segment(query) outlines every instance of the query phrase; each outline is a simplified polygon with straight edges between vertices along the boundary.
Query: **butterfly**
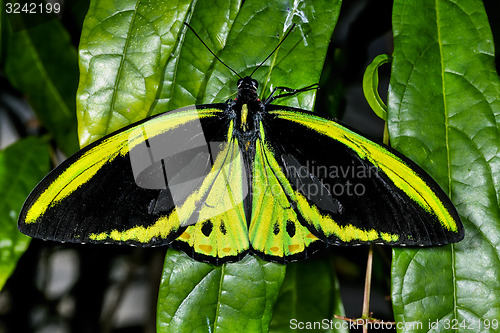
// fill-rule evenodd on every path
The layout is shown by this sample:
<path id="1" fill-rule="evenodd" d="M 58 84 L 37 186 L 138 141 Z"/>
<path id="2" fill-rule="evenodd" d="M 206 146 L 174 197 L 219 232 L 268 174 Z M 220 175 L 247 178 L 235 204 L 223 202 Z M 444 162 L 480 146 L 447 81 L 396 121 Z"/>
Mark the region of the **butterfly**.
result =
<path id="1" fill-rule="evenodd" d="M 380 244 L 399 246 L 436 246 L 460 241 L 464 236 L 464 230 L 458 214 L 450 199 L 433 179 L 411 160 L 387 146 L 373 142 L 339 123 L 300 109 L 272 104 L 276 99 L 318 88 L 314 85 L 297 90 L 278 87 L 264 101 L 258 98 L 258 82 L 249 75 L 238 79 L 236 98 L 222 103 L 191 106 L 156 115 L 123 128 L 88 145 L 57 167 L 39 183 L 26 200 L 19 217 L 18 227 L 21 232 L 33 237 L 66 242 L 89 243 L 114 243 L 147 246 L 171 245 L 181 249 L 194 259 L 215 264 L 241 260 L 249 251 L 266 260 L 284 263 L 308 257 L 324 243 L 337 245 Z"/>

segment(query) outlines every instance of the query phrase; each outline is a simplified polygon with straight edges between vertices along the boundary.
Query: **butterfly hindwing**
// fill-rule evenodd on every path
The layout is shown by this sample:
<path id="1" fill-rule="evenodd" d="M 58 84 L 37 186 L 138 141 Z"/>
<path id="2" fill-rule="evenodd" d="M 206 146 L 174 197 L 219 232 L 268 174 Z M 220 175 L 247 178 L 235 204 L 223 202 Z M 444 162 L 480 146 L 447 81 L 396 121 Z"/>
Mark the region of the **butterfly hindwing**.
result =
<path id="1" fill-rule="evenodd" d="M 201 203 L 196 201 L 196 192 L 203 187 L 218 152 L 214 147 L 228 142 L 227 130 L 230 123 L 221 116 L 224 105 L 213 104 L 207 107 L 201 106 L 182 109 L 150 118 L 143 122 L 129 126 L 86 147 L 60 165 L 42 181 L 30 195 L 24 206 L 19 219 L 19 230 L 34 237 L 71 242 L 103 242 L 126 243 L 144 246 L 153 246 L 167 244 L 183 233 L 188 226 L 197 222 Z"/>
<path id="2" fill-rule="evenodd" d="M 200 260 L 212 262 L 216 264 L 230 260 L 239 260 L 248 252 L 249 248 L 248 232 L 245 213 L 245 202 L 248 198 L 248 192 L 246 168 L 244 167 L 243 158 L 236 138 L 233 138 L 223 145 L 221 152 L 217 154 L 210 174 L 205 177 L 202 185 L 189 199 L 201 204 L 195 224 L 189 225 L 174 244 L 182 249 L 193 257 Z M 231 125 L 228 132 L 232 131 Z"/>
<path id="3" fill-rule="evenodd" d="M 449 199 L 435 182 L 414 163 L 393 150 L 372 142 L 336 123 L 297 109 L 270 106 L 269 113 L 263 121 L 263 130 L 266 134 L 265 141 L 277 163 L 274 169 L 290 203 L 296 211 L 298 220 L 320 239 L 333 244 L 380 243 L 394 245 L 439 245 L 457 241 L 463 238 L 463 229 L 456 211 Z"/>
<path id="4" fill-rule="evenodd" d="M 272 153 L 265 144 L 264 134 L 261 130 L 261 139 L 257 139 L 255 157 L 253 162 L 252 211 L 252 216 L 249 228 L 249 235 L 253 250 L 266 259 L 285 263 L 303 257 L 308 257 L 309 249 L 312 244 L 319 245 L 320 240 L 298 221 L 297 216 L 286 195 L 285 191 L 278 179 L 280 170 L 274 169 L 277 164 Z"/>

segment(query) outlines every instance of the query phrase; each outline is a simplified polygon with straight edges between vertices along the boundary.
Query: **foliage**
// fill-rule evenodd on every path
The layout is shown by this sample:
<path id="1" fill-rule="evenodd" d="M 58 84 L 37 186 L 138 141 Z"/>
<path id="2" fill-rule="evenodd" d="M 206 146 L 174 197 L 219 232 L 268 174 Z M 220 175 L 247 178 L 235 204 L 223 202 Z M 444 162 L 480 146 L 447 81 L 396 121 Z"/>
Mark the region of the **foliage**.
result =
<path id="1" fill-rule="evenodd" d="M 417 4 L 410 1 L 395 1 L 393 27 L 395 45 L 389 97 L 389 128 L 393 145 L 416 161 L 433 176 L 448 193 L 458 210 L 467 231 L 467 236 L 462 242 L 442 248 L 430 249 L 394 250 L 392 274 L 394 308 L 397 320 L 402 322 L 421 321 L 425 323 L 438 321 L 439 330 L 445 331 L 448 322 L 463 324 L 457 331 L 486 331 L 480 322 L 500 318 L 500 261 L 500 211 L 498 207 L 498 195 L 500 175 L 500 135 L 498 126 L 500 118 L 500 83 L 495 67 L 494 46 L 485 11 L 480 1 L 422 1 Z M 419 38 L 405 38 L 418 33 Z M 406 330 L 412 333 L 423 330 Z M 415 11 L 421 12 L 415 19 Z M 490 331 L 500 332 L 498 327 Z"/>
<path id="2" fill-rule="evenodd" d="M 37 183 L 50 169 L 48 154 L 48 147 L 46 143 L 39 139 L 32 137 L 19 141 L 0 152 L 0 195 L 0 290 L 12 272 L 18 259 L 28 247 L 30 238 L 20 233 L 16 228 L 18 213 L 26 197 L 30 191 Z"/>
<path id="3" fill-rule="evenodd" d="M 77 59 L 75 33 L 66 21 L 55 19 L 14 30 L 4 10 L 1 17 L 1 72 L 11 91 L 18 91 L 25 96 L 56 147 L 68 155 L 76 150 L 78 141 L 83 146 L 117 129 L 151 115 L 188 105 L 223 101 L 234 96 L 237 77 L 213 57 L 182 23 L 188 22 L 216 55 L 242 76 L 247 75 L 268 55 L 292 23 L 298 24 L 291 36 L 254 76 L 260 83 L 261 96 L 266 96 L 274 86 L 303 87 L 321 81 L 320 97 L 311 92 L 284 99 L 279 103 L 327 113 L 337 114 L 343 104 L 331 100 L 345 94 L 346 82 L 358 81 L 365 66 L 343 48 L 348 42 L 335 34 L 327 57 L 329 43 L 338 18 L 353 7 L 339 1 L 187 1 L 92 0 L 88 8 L 80 3 L 67 9 L 66 15 L 75 18 L 86 16 L 82 25 Z M 467 327 L 457 326 L 456 332 L 482 331 L 500 332 L 499 327 L 479 328 L 478 323 L 500 318 L 500 215 L 498 209 L 500 180 L 499 147 L 500 88 L 495 68 L 494 43 L 485 9 L 480 0 L 452 0 L 425 1 L 395 0 L 392 15 L 394 45 L 387 107 L 375 91 L 379 82 L 375 72 L 380 64 L 375 62 L 369 69 L 368 99 L 377 106 L 377 114 L 383 115 L 386 109 L 391 144 L 429 172 L 450 195 L 466 225 L 466 239 L 459 244 L 433 249 L 394 249 L 391 276 L 394 317 L 398 323 L 422 322 L 423 328 L 398 329 L 399 332 L 429 332 L 429 323 L 439 322 L 434 332 L 450 332 L 446 324 L 465 323 Z M 194 261 L 182 253 L 169 249 L 164 260 L 157 304 L 157 332 L 208 331 L 212 332 L 257 331 L 290 331 L 290 318 L 305 321 L 332 319 L 334 314 L 344 315 L 334 268 L 344 274 L 350 265 L 339 265 L 339 255 L 320 256 L 317 260 L 282 266 L 249 256 L 240 262 L 217 267 Z M 14 229 L 22 200 L 47 170 L 49 151 L 45 140 L 30 138 L 20 141 L 0 152 L 0 288 L 11 273 L 29 241 Z M 368 41 L 361 37 L 350 42 L 368 48 Z M 355 72 L 343 73 L 345 67 L 351 69 L 354 62 Z M 377 18 L 384 25 L 390 21 Z M 375 280 L 383 285 L 384 277 Z"/>

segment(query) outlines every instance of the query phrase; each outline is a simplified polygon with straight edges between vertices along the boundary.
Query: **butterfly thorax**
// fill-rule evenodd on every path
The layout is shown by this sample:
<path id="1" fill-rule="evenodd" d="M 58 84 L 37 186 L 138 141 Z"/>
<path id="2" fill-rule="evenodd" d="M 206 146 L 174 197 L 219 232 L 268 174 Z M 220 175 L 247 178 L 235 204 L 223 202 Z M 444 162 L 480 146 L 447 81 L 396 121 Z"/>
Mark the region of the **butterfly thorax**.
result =
<path id="1" fill-rule="evenodd" d="M 241 147 L 247 151 L 252 150 L 259 135 L 259 125 L 264 109 L 264 105 L 257 95 L 257 89 L 258 85 L 257 81 L 248 76 L 238 80 L 238 91 L 237 96 L 231 103 L 231 108 L 234 113 L 234 123 L 233 136 L 237 137 Z"/>

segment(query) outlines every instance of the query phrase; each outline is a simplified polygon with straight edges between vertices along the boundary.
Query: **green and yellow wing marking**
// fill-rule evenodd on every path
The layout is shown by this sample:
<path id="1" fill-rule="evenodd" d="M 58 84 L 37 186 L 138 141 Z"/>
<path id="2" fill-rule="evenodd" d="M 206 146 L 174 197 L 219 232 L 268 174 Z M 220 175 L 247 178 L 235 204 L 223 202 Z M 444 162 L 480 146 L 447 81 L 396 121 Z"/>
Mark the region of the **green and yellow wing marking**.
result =
<path id="1" fill-rule="evenodd" d="M 232 139 L 217 156 L 211 172 L 204 180 L 200 189 L 188 198 L 185 205 L 179 208 L 187 213 L 193 210 L 200 211 L 195 223 L 187 227 L 174 244 L 182 249 L 196 259 L 208 261 L 216 263 L 239 259 L 245 255 L 249 248 L 248 232 L 244 207 L 244 201 L 248 194 L 246 169 L 243 164 L 243 158 L 239 148 L 237 139 Z M 229 133 L 233 132 L 230 126 Z"/>
<path id="2" fill-rule="evenodd" d="M 315 236 L 305 227 L 298 222 L 297 216 L 287 197 L 283 184 L 287 185 L 287 180 L 282 178 L 281 171 L 276 166 L 276 162 L 273 154 L 259 138 L 256 143 L 256 150 L 253 168 L 252 209 L 252 216 L 249 228 L 249 236 L 253 250 L 264 258 L 280 262 L 287 262 L 302 257 L 307 257 L 308 253 L 307 248 L 314 243 L 318 243 L 319 239 Z"/>

